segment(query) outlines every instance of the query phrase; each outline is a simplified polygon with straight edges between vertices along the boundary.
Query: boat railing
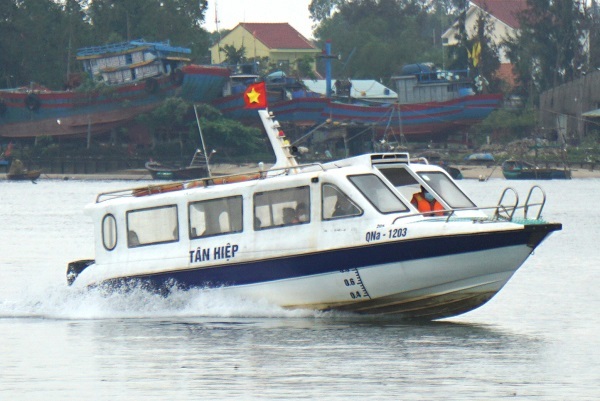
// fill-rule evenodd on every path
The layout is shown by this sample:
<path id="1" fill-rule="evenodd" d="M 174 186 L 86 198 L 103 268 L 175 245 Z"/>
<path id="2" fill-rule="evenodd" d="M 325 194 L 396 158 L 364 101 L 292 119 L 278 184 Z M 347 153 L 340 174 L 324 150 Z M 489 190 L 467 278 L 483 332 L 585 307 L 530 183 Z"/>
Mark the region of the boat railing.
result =
<path id="1" fill-rule="evenodd" d="M 396 217 L 391 224 L 395 224 L 399 220 L 411 217 L 420 216 L 428 218 L 435 217 L 441 218 L 448 223 L 453 216 L 462 220 L 462 216 L 456 216 L 456 212 L 473 211 L 493 211 L 492 217 L 464 217 L 474 222 L 489 222 L 501 220 L 508 221 L 515 221 L 515 213 L 519 210 L 523 209 L 523 219 L 528 221 L 528 214 L 532 208 L 538 207 L 534 220 L 539 220 L 546 201 L 546 194 L 540 186 L 535 185 L 530 188 L 528 195 L 524 204 L 519 205 L 519 199 L 517 191 L 510 187 L 505 188 L 497 205 L 493 206 L 460 208 L 454 209 L 448 209 L 431 212 L 410 213 L 405 215 Z M 537 202 L 532 202 L 532 195 L 537 191 L 541 192 L 541 200 Z M 505 203 L 505 198 L 511 191 L 514 195 L 514 203 Z"/>
<path id="2" fill-rule="evenodd" d="M 546 201 L 546 195 L 542 188 L 537 185 L 533 185 L 530 189 L 524 205 L 524 218 L 527 219 L 527 215 L 530 208 L 534 207 L 539 206 L 539 208 L 536 216 L 536 220 L 540 218 L 543 209 Z M 542 200 L 537 203 L 530 203 L 531 198 L 533 193 L 538 190 L 541 192 Z"/>
<path id="3" fill-rule="evenodd" d="M 511 187 L 506 187 L 503 191 L 499 200 L 496 208 L 494 214 L 494 220 L 502 219 L 512 221 L 515 212 L 519 201 L 519 197 L 517 191 Z M 504 204 L 506 195 L 512 192 L 514 195 L 514 203 L 509 205 Z"/>
<path id="4" fill-rule="evenodd" d="M 106 201 L 117 198 L 134 196 L 138 197 L 195 188 L 207 187 L 217 185 L 227 184 L 260 179 L 272 178 L 278 176 L 283 176 L 291 174 L 314 173 L 315 169 L 302 171 L 301 169 L 306 169 L 310 167 L 315 167 L 322 172 L 328 169 L 320 162 L 314 162 L 312 163 L 302 164 L 297 166 L 254 170 L 227 175 L 223 175 L 182 181 L 178 181 L 156 184 L 151 184 L 146 186 L 131 188 L 99 193 L 96 198 L 96 203 L 100 203 Z"/>

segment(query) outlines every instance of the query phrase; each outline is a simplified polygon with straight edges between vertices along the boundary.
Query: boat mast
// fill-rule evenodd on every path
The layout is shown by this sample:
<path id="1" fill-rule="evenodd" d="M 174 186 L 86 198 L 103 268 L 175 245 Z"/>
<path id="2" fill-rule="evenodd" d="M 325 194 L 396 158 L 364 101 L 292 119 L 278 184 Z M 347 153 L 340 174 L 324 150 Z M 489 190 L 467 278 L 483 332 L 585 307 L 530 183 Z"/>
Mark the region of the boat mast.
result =
<path id="1" fill-rule="evenodd" d="M 258 112 L 276 157 L 276 162 L 272 167 L 272 169 L 279 169 L 288 167 L 293 168 L 299 166 L 294 156 L 291 151 L 291 146 L 279 124 L 274 118 L 272 113 L 270 113 L 266 110 L 259 110 Z"/>
<path id="2" fill-rule="evenodd" d="M 195 115 L 198 127 L 202 146 L 206 161 L 206 164 L 208 177 L 212 177 L 209 164 L 209 156 L 206 150 L 205 143 L 204 141 L 198 114 L 197 109 L 197 105 L 195 104 L 192 106 L 194 107 Z"/>
<path id="3" fill-rule="evenodd" d="M 220 64 L 221 60 L 221 49 L 220 51 L 221 46 L 220 44 L 222 39 L 221 34 L 219 28 L 219 22 L 220 22 L 218 18 L 218 2 L 215 0 L 215 26 L 216 32 L 218 36 L 218 40 L 217 45 L 218 45 L 217 50 L 218 61 Z"/>

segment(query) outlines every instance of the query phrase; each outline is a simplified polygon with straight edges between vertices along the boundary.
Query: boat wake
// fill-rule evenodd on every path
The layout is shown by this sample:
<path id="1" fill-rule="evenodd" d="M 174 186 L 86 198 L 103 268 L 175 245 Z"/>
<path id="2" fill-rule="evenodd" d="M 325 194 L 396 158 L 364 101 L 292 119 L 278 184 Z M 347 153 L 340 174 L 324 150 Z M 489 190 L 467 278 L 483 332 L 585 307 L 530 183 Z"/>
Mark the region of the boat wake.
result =
<path id="1" fill-rule="evenodd" d="M 307 310 L 291 310 L 282 308 L 264 301 L 237 298 L 217 290 L 206 291 L 200 290 L 180 290 L 176 288 L 171 289 L 168 297 L 138 287 L 130 288 L 124 292 L 110 291 L 100 288 L 85 290 L 59 286 L 24 291 L 7 299 L 0 299 L 0 319 L 13 318 L 38 318 L 76 320 L 87 319 L 187 318 L 202 317 L 237 318 L 309 318 L 325 316 L 330 313 Z"/>

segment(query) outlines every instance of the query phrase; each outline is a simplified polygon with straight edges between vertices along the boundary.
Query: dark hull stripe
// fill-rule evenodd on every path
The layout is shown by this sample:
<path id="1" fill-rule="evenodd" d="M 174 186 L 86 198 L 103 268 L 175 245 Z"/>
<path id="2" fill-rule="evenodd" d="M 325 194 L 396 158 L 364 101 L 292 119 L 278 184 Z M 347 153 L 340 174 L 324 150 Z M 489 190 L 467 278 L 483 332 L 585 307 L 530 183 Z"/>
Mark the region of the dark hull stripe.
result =
<path id="1" fill-rule="evenodd" d="M 153 287 L 164 287 L 174 281 L 183 288 L 232 286 L 253 284 L 329 273 L 345 269 L 351 269 L 428 258 L 461 254 L 522 245 L 527 245 L 533 250 L 550 232 L 560 229 L 560 224 L 529 225 L 519 230 L 439 237 L 370 244 L 360 247 L 340 249 L 243 263 L 231 263 L 205 268 L 195 268 L 156 274 L 132 276 L 108 280 L 109 284 L 116 284 L 133 279 L 141 279 Z"/>

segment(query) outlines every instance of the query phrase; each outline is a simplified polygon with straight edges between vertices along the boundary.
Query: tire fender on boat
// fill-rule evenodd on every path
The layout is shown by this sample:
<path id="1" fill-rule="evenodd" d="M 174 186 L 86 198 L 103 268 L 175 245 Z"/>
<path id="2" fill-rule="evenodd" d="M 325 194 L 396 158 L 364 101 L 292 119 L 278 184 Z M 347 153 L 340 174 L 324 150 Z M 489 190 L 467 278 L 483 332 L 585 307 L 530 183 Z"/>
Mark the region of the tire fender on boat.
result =
<path id="1" fill-rule="evenodd" d="M 158 89 L 158 82 L 153 78 L 148 78 L 145 82 L 145 86 L 146 92 L 150 93 L 151 94 L 156 93 L 156 92 Z"/>
<path id="2" fill-rule="evenodd" d="M 7 108 L 6 104 L 5 103 L 1 98 L 0 100 L 0 115 L 2 115 L 6 114 Z"/>
<path id="3" fill-rule="evenodd" d="M 184 74 L 182 70 L 178 68 L 171 73 L 171 79 L 174 84 L 178 86 L 181 86 L 183 83 L 184 78 Z"/>
<path id="4" fill-rule="evenodd" d="M 40 108 L 41 102 L 39 98 L 36 94 L 30 93 L 32 94 L 28 94 L 24 101 L 26 108 L 30 110 L 31 111 L 36 111 Z"/>

